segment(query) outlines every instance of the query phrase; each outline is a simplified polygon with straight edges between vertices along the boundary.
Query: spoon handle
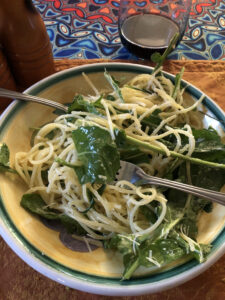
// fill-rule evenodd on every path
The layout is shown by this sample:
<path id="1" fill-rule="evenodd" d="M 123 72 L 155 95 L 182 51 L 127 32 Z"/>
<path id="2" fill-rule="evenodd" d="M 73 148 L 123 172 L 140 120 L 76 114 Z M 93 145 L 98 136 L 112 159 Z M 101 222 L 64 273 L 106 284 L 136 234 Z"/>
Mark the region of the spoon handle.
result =
<path id="1" fill-rule="evenodd" d="M 45 105 L 62 110 L 62 111 L 66 112 L 68 111 L 68 107 L 60 103 L 50 100 L 22 93 L 9 90 L 2 88 L 0 88 L 0 96 L 7 98 L 34 102 Z"/>

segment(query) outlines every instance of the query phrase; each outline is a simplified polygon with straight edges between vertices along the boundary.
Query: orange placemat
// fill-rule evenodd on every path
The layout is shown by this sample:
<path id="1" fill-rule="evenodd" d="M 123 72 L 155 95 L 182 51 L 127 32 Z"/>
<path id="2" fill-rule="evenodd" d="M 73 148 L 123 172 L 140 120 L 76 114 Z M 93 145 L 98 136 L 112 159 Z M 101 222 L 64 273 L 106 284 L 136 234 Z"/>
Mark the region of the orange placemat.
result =
<path id="1" fill-rule="evenodd" d="M 204 92 L 214 100 L 225 110 L 225 61 L 194 61 L 190 60 L 178 61 L 169 60 L 164 63 L 163 69 L 168 72 L 175 74 L 179 72 L 183 66 L 185 69 L 183 78 L 196 86 Z M 65 69 L 90 63 L 109 62 L 113 62 L 112 60 L 101 59 L 85 60 L 74 60 L 65 59 L 61 60 L 55 60 L 56 70 L 59 71 Z M 138 61 L 139 64 L 150 65 L 151 67 L 152 63 L 144 61 Z M 127 60 L 114 60 L 114 62 L 128 62 Z M 132 63 L 138 63 L 136 61 L 128 61 Z"/>
<path id="2" fill-rule="evenodd" d="M 18 257 L 17 257 L 0 236 L 0 300 L 25 300 L 29 299 L 34 300 L 84 300 L 88 299 L 93 300 L 100 300 L 107 299 L 110 297 L 89 294 L 68 288 L 53 281 L 36 272 L 27 265 Z M 204 273 L 192 280 L 178 287 L 157 294 L 131 297 L 112 297 L 109 299 L 134 300 L 185 300 L 189 299 L 194 300 L 221 300 L 225 299 L 225 255 L 222 258 Z M 198 87 L 213 99 L 225 110 L 225 61 L 167 61 L 163 69 L 172 73 L 177 73 L 183 65 L 185 68 L 184 78 Z M 66 60 L 61 60 L 55 61 L 56 69 L 58 71 L 68 68 L 89 63 L 107 62 L 108 60 Z M 144 62 L 139 62 L 142 64 L 151 64 Z"/>

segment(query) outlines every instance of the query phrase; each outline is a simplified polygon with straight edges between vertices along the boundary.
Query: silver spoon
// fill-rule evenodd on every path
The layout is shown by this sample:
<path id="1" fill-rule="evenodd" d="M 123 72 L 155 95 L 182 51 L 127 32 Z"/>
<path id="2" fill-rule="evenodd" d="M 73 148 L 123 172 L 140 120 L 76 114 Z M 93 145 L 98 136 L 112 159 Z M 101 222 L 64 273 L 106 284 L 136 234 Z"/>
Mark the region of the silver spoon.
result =
<path id="1" fill-rule="evenodd" d="M 134 184 L 140 185 L 149 184 L 167 187 L 182 191 L 197 196 L 201 198 L 207 199 L 220 204 L 225 205 L 225 194 L 215 191 L 206 189 L 191 185 L 186 184 L 179 182 L 166 179 L 148 175 L 139 167 L 131 163 L 123 161 L 120 161 L 120 168 L 116 176 L 116 181 L 122 180 L 126 180 Z"/>
<path id="2" fill-rule="evenodd" d="M 65 112 L 68 112 L 68 107 L 60 103 L 50 100 L 22 93 L 9 90 L 2 88 L 0 88 L 0 96 L 7 98 L 34 102 L 52 107 L 58 109 L 59 109 Z"/>

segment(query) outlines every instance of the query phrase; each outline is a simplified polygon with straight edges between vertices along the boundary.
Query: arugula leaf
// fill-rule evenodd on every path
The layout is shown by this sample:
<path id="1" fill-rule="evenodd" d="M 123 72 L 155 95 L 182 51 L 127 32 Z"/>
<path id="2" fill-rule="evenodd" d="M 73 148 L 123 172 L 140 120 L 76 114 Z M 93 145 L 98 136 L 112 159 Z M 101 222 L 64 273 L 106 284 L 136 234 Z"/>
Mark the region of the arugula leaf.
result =
<path id="1" fill-rule="evenodd" d="M 199 163 L 205 165 L 217 166 L 223 168 L 223 164 L 225 164 L 225 146 L 222 142 L 220 137 L 215 129 L 210 127 L 207 129 L 198 129 L 192 128 L 192 132 L 194 137 L 196 141 L 196 145 L 194 151 L 192 155 L 193 160 L 191 159 L 189 160 L 193 162 L 197 159 L 196 163 Z M 151 115 L 149 120 L 148 118 L 142 120 L 143 128 L 144 130 L 147 125 L 149 128 L 149 132 L 151 132 L 157 127 L 160 122 L 160 118 L 157 116 Z M 161 142 L 168 147 L 169 150 L 173 150 L 176 144 L 176 137 L 172 134 L 164 138 L 159 140 Z M 182 147 L 188 144 L 188 139 L 185 135 L 181 135 L 181 141 Z M 158 133 L 162 133 L 166 131 L 163 126 Z M 171 155 L 178 158 L 179 158 L 179 154 L 176 156 L 175 153 Z M 216 163 L 211 165 L 210 162 Z"/>
<path id="2" fill-rule="evenodd" d="M 54 160 L 57 162 L 61 165 L 63 165 L 74 169 L 75 171 L 75 168 L 81 165 L 83 165 L 79 162 L 78 162 L 75 164 L 70 163 L 58 157 Z"/>
<path id="3" fill-rule="evenodd" d="M 175 239 L 169 238 L 166 239 L 162 238 L 158 239 L 153 242 L 149 240 L 146 240 L 143 244 L 139 251 L 141 252 L 139 253 L 140 259 L 140 264 L 148 267 L 153 266 L 154 266 L 154 264 L 151 260 L 151 256 L 149 252 L 151 251 L 153 260 L 157 261 L 158 264 L 161 265 L 165 264 L 178 259 L 185 255 L 185 249 L 179 246 L 178 242 Z"/>
<path id="4" fill-rule="evenodd" d="M 184 227 L 188 232 L 188 236 L 194 239 L 196 238 L 198 231 L 197 224 L 197 220 L 199 212 L 202 208 L 197 209 L 198 205 L 197 199 L 191 198 L 191 199 L 187 204 L 187 194 L 183 193 L 184 192 L 177 191 L 177 193 L 174 193 L 174 190 L 171 189 L 168 194 L 168 210 L 171 216 L 168 223 L 166 221 L 164 224 L 163 233 L 167 232 L 171 233 L 171 229 L 181 230 L 180 229 L 180 227 Z M 193 211 L 193 210 L 193 206 L 195 206 L 197 210 Z M 165 219 L 168 220 L 167 213 Z M 189 205 L 185 205 L 188 204 L 189 202 Z"/>
<path id="5" fill-rule="evenodd" d="M 95 201 L 95 197 L 93 193 L 92 193 L 88 188 L 87 193 L 90 203 L 89 207 L 88 207 L 84 210 L 80 212 L 86 214 L 90 209 L 94 207 Z M 100 195 L 102 195 L 105 189 L 106 185 L 104 184 L 97 190 Z"/>
<path id="6" fill-rule="evenodd" d="M 205 166 L 191 164 L 191 181 L 193 185 L 204 188 L 210 188 L 211 190 L 220 191 L 220 190 L 224 184 L 225 180 L 225 170 L 221 169 L 214 168 L 210 168 Z M 196 214 L 195 218 L 196 220 L 197 215 L 201 210 L 205 210 L 206 212 L 210 212 L 212 208 L 211 201 L 204 199 L 193 197 L 193 199 L 190 203 L 189 214 Z M 179 169 L 178 175 L 182 182 L 187 183 L 186 175 L 186 165 L 182 164 Z M 170 200 L 176 199 L 176 195 L 182 195 L 179 193 L 185 194 L 181 192 L 176 192 L 171 189 L 168 196 Z"/>
<path id="7" fill-rule="evenodd" d="M 196 166 L 192 166 L 193 173 L 192 177 L 192 181 L 194 185 L 205 188 L 210 188 L 211 190 L 220 191 L 220 190 L 224 184 L 225 180 L 225 170 L 216 169 L 208 168 L 204 167 L 200 168 Z M 198 202 L 198 206 L 193 204 L 193 209 L 197 209 L 199 205 L 199 210 L 202 209 L 206 211 L 206 212 L 210 212 L 212 209 L 212 205 L 211 201 L 204 199 L 198 198 Z"/>
<path id="8" fill-rule="evenodd" d="M 47 170 L 42 170 L 41 173 L 41 177 L 44 184 L 45 185 L 47 186 L 48 184 L 48 173 L 49 169 L 45 169 Z"/>
<path id="9" fill-rule="evenodd" d="M 225 169 L 225 160 L 219 160 L 219 158 L 224 157 L 225 153 L 223 150 L 225 146 L 221 142 L 217 143 L 213 146 L 213 142 L 208 149 L 208 154 L 204 156 L 203 147 L 200 149 L 200 140 L 197 139 L 198 148 L 196 148 L 196 151 L 193 156 L 187 156 L 183 154 L 170 150 L 170 155 L 177 159 L 181 159 L 185 161 L 189 161 L 194 164 L 201 165 L 213 168 Z M 166 152 L 161 148 L 157 146 L 150 144 L 152 143 L 143 142 L 137 139 L 127 135 L 126 136 L 124 132 L 124 137 L 126 137 L 126 144 L 137 148 L 138 149 L 145 149 L 149 150 L 166 155 Z M 198 136 L 204 134 L 205 136 L 205 144 L 211 140 L 209 139 L 221 139 L 213 132 L 208 134 L 206 129 L 204 130 L 194 130 L 194 135 Z M 173 149 L 174 145 L 173 144 L 173 140 L 169 141 L 170 140 L 159 140 L 169 147 L 169 149 Z M 173 134 L 169 138 L 174 140 Z M 122 133 L 119 138 L 122 139 Z M 215 154 L 216 149 L 219 151 Z M 185 144 L 187 143 L 185 140 Z M 122 142 L 125 143 L 125 141 Z M 201 151 L 197 153 L 199 151 Z M 200 153 L 201 152 L 201 156 Z"/>
<path id="10" fill-rule="evenodd" d="M 138 88 L 133 86 L 127 85 L 127 87 L 129 87 L 131 89 L 136 90 L 149 94 L 153 94 L 153 92 L 144 88 Z"/>
<path id="11" fill-rule="evenodd" d="M 173 49 L 174 49 L 180 35 L 179 33 L 176 33 L 172 38 L 167 48 L 161 56 L 160 53 L 156 52 L 151 55 L 151 60 L 156 63 L 156 65 L 153 71 L 154 74 L 163 64 L 167 57 Z"/>
<path id="12" fill-rule="evenodd" d="M 8 146 L 4 143 L 0 146 L 0 173 L 3 172 L 17 173 L 15 169 L 10 168 L 9 164 L 9 160 L 10 154 Z"/>
<path id="13" fill-rule="evenodd" d="M 118 84 L 119 84 L 119 82 L 105 70 L 104 75 L 107 80 L 114 90 L 117 95 L 123 104 L 125 102 L 122 95 L 121 91 Z"/>
<path id="14" fill-rule="evenodd" d="M 123 256 L 123 262 L 124 266 L 123 279 L 129 279 L 132 275 L 134 271 L 138 268 L 140 264 L 138 254 L 137 256 L 134 252 L 134 245 L 133 247 L 134 239 L 134 235 L 130 234 L 124 234 L 126 235 L 118 234 L 113 234 L 113 235 L 110 240 L 105 240 L 103 243 L 105 249 L 114 249 L 121 253 Z"/>
<path id="15" fill-rule="evenodd" d="M 113 235 L 112 239 L 104 243 L 105 248 L 117 249 L 123 256 L 124 270 L 123 279 L 129 279 L 137 268 L 142 265 L 146 267 L 157 267 L 162 266 L 187 255 L 196 259 L 201 263 L 210 250 L 210 245 L 204 245 L 198 244 L 195 240 L 197 233 L 197 219 L 199 211 L 203 209 L 201 200 L 194 199 L 187 201 L 187 194 L 179 191 L 175 191 L 171 189 L 167 194 L 168 202 L 166 215 L 161 225 L 150 235 L 145 235 L 135 238 L 135 235 L 128 234 L 122 235 Z M 151 204 L 152 208 L 145 206 L 140 207 L 140 213 L 151 223 L 155 223 L 161 212 L 160 207 L 153 201 Z M 186 182 L 186 169 L 184 168 L 185 164 L 178 168 L 180 169 L 178 176 L 179 180 Z M 187 234 L 186 237 L 181 231 L 181 227 Z"/>
<path id="16" fill-rule="evenodd" d="M 150 162 L 150 158 L 148 154 L 145 153 L 140 151 L 138 147 L 133 147 L 128 144 L 126 144 L 126 149 L 125 147 L 120 149 L 119 148 L 120 156 L 121 160 L 129 162 L 135 164 L 148 163 Z"/>
<path id="17" fill-rule="evenodd" d="M 172 94 L 172 96 L 175 100 L 177 96 L 177 94 L 180 89 L 181 82 L 184 71 L 184 67 L 183 66 L 180 72 L 181 73 L 176 74 L 175 79 L 175 83 L 174 88 Z"/>
<path id="18" fill-rule="evenodd" d="M 145 205 L 144 206 L 140 206 L 140 211 L 149 222 L 153 224 L 157 221 L 157 216 L 153 209 L 152 210 L 149 206 Z"/>
<path id="19" fill-rule="evenodd" d="M 109 95 L 106 96 L 106 99 L 110 101 L 115 101 L 116 100 L 114 96 L 109 94 Z"/>
<path id="20" fill-rule="evenodd" d="M 129 253 L 131 254 L 124 255 L 123 259 L 124 269 L 122 280 L 126 280 L 130 279 L 130 278 L 137 268 L 141 265 L 139 255 L 133 253 Z"/>
<path id="21" fill-rule="evenodd" d="M 9 156 L 10 156 L 8 147 L 5 143 L 1 145 L 0 148 L 0 161 L 1 165 L 7 165 L 9 162 Z"/>
<path id="22" fill-rule="evenodd" d="M 126 143 L 127 142 L 126 139 L 126 134 L 124 130 L 121 130 L 116 128 L 115 130 L 114 128 L 115 142 L 116 144 L 118 148 L 119 148 L 123 147 Z"/>
<path id="23" fill-rule="evenodd" d="M 199 129 L 201 130 L 192 129 L 192 131 L 196 141 L 196 145 L 195 150 L 193 154 L 194 157 L 200 158 L 208 161 L 220 163 L 225 163 L 225 145 L 222 143 L 221 138 L 215 129 L 214 129 L 210 127 L 207 129 Z"/>
<path id="24" fill-rule="evenodd" d="M 53 220 L 57 220 L 61 222 L 70 234 L 71 233 L 76 233 L 80 235 L 85 234 L 86 232 L 80 225 L 77 221 L 64 214 L 48 208 L 46 204 L 40 195 L 35 193 L 33 194 L 24 194 L 22 198 L 20 203 L 23 208 L 32 213 L 40 216 L 46 219 Z"/>
<path id="25" fill-rule="evenodd" d="M 199 244 L 194 241 L 190 244 L 179 233 L 173 229 L 171 234 L 166 238 L 157 236 L 153 240 L 153 238 L 149 236 L 141 237 L 135 239 L 135 235 L 124 235 L 114 234 L 109 241 L 104 241 L 104 247 L 107 249 L 115 249 L 120 252 L 123 256 L 124 269 L 123 276 L 123 280 L 130 279 L 135 270 L 140 266 L 149 267 L 159 267 L 167 264 L 180 258 L 188 255 L 196 259 L 200 262 L 204 260 L 206 255 L 209 253 L 211 246 Z"/>
<path id="26" fill-rule="evenodd" d="M 225 169 L 225 163 L 216 162 L 208 160 L 206 160 L 196 157 L 188 156 L 171 150 L 170 153 L 171 157 L 177 158 L 181 159 L 185 161 L 189 161 L 194 164 L 204 165 L 209 167 L 216 168 Z M 130 136 L 127 136 L 127 140 L 130 144 L 141 147 L 141 148 L 151 150 L 158 153 L 165 155 L 166 155 L 166 151 L 159 147 L 146 142 L 144 142 Z"/>
<path id="27" fill-rule="evenodd" d="M 116 145 L 113 141 L 109 132 L 97 126 L 82 126 L 72 132 L 72 138 L 74 142 L 78 155 L 79 159 L 83 165 L 79 167 L 75 167 L 76 173 L 81 184 L 89 182 L 94 183 L 100 183 L 102 184 L 111 182 L 115 179 L 116 173 L 120 166 L 120 157 Z"/>
<path id="28" fill-rule="evenodd" d="M 42 127 L 43 127 L 48 124 L 50 123 L 48 122 L 44 124 L 41 127 L 37 128 L 36 127 L 34 128 L 35 127 L 31 128 L 33 127 L 29 128 L 33 130 L 31 137 L 30 142 L 31 147 L 35 146 L 34 145 L 34 141 L 36 136 Z M 45 138 L 50 139 L 48 140 L 52 140 L 56 135 L 58 131 L 59 133 L 59 129 L 57 128 L 56 128 L 52 130 L 47 134 L 46 133 Z"/>
<path id="29" fill-rule="evenodd" d="M 154 52 L 151 56 L 151 61 L 158 64 L 161 63 L 162 57 L 162 55 L 158 52 Z"/>
<path id="30" fill-rule="evenodd" d="M 53 114 L 60 116 L 61 115 L 65 114 L 65 111 L 58 108 L 56 108 L 53 112 Z M 70 107 L 68 106 L 72 103 L 70 102 L 68 103 L 64 103 L 64 105 Z"/>
<path id="31" fill-rule="evenodd" d="M 90 199 L 90 203 L 88 207 L 82 211 L 79 212 L 86 214 L 84 213 L 86 213 L 92 208 L 94 207 L 95 201 L 94 195 L 88 190 L 87 195 L 88 193 L 88 198 Z"/>
<path id="32" fill-rule="evenodd" d="M 159 116 L 159 113 L 162 111 L 158 109 L 156 109 L 152 114 L 147 117 L 145 117 L 141 122 L 142 128 L 144 131 L 147 125 L 149 128 L 149 132 L 151 132 L 160 124 L 162 120 Z"/>
<path id="33" fill-rule="evenodd" d="M 130 162 L 136 164 L 145 163 L 149 163 L 150 158 L 149 158 L 148 154 L 147 154 L 143 152 L 137 147 L 133 146 L 128 143 L 127 142 L 125 131 L 117 129 L 114 129 L 115 138 L 115 142 L 117 146 L 118 150 L 120 154 L 120 159 L 124 161 Z"/>
<path id="34" fill-rule="evenodd" d="M 74 98 L 73 103 L 69 105 L 68 109 L 68 113 L 72 112 L 73 111 L 80 111 L 89 112 L 94 114 L 99 115 L 100 113 L 97 108 L 103 108 L 103 107 L 100 102 L 102 97 L 101 97 L 97 100 L 95 102 L 91 103 L 85 100 L 84 99 L 82 95 L 76 95 Z"/>
<path id="35" fill-rule="evenodd" d="M 209 188 L 212 190 L 219 191 L 222 187 L 224 185 L 225 179 L 225 170 L 224 170 L 202 166 L 196 165 L 191 165 L 191 176 L 192 184 L 199 187 L 205 188 Z"/>
<path id="36" fill-rule="evenodd" d="M 133 253 L 133 245 L 134 235 L 130 234 L 123 234 L 125 235 L 119 234 L 113 234 L 111 238 L 112 239 L 106 240 L 104 242 L 104 247 L 107 249 L 117 249 L 121 254 L 125 255 Z"/>
<path id="37" fill-rule="evenodd" d="M 223 144 L 222 143 L 221 138 L 215 129 L 211 127 L 210 126 L 207 130 L 206 128 L 201 129 L 197 129 L 193 128 L 192 131 L 196 141 L 196 147 L 195 151 L 198 152 L 205 152 L 219 150 L 225 150 L 225 145 Z"/>
<path id="38" fill-rule="evenodd" d="M 186 205 L 187 198 L 186 194 L 180 191 L 176 191 L 172 189 L 169 189 L 166 196 L 168 200 L 168 209 L 171 211 L 176 213 L 183 212 L 183 217 L 177 224 L 175 228 L 178 230 L 181 226 L 183 229 L 184 227 L 190 238 L 195 239 L 197 235 L 198 231 L 197 225 L 197 221 L 199 213 L 203 210 L 210 212 L 212 208 L 212 204 L 211 201 L 192 196 L 189 200 L 188 205 Z M 224 184 L 225 180 L 225 170 L 218 169 L 214 168 L 209 168 L 204 166 L 191 164 L 191 181 L 193 185 L 198 186 L 204 188 L 209 188 L 218 192 Z M 187 178 L 186 163 L 179 166 L 178 174 L 174 179 L 187 183 Z M 167 214 L 165 219 L 168 219 Z"/>
<path id="39" fill-rule="evenodd" d="M 59 133 L 59 129 L 57 128 L 56 128 L 52 130 L 44 137 L 50 140 L 54 139 L 57 133 L 58 131 Z"/>
<path id="40" fill-rule="evenodd" d="M 137 237 L 133 234 L 126 234 L 122 235 L 118 234 L 114 234 L 110 240 L 103 243 L 105 248 L 115 249 L 123 255 L 124 268 L 123 279 L 129 279 L 137 268 L 142 265 L 146 267 L 162 266 L 187 255 L 196 259 L 201 263 L 210 250 L 210 245 L 203 245 L 196 243 L 194 239 L 197 233 L 196 221 L 198 212 L 188 213 L 186 209 L 187 195 L 184 193 L 180 193 L 177 197 L 168 200 L 166 215 L 161 225 L 150 235 L 145 235 Z M 156 206 L 154 210 L 149 209 L 147 206 L 143 206 L 139 209 L 147 220 L 154 223 L 160 215 L 160 211 Z M 182 227 L 187 232 L 188 230 L 188 237 L 179 231 Z M 188 211 L 192 211 L 192 207 L 189 206 Z M 153 201 L 151 205 L 155 204 Z"/>

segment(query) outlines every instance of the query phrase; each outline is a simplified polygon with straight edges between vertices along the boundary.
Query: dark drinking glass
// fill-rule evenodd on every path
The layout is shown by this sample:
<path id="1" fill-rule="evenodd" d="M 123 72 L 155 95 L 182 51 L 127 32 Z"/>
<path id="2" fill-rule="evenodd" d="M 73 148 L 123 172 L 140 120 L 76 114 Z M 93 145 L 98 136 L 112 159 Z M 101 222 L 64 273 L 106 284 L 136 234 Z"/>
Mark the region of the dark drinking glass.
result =
<path id="1" fill-rule="evenodd" d="M 184 34 L 190 11 L 192 0 L 168 0 L 170 1 L 162 0 L 120 0 L 119 18 L 118 23 L 121 41 L 128 50 L 139 57 L 149 59 L 152 53 L 156 52 L 163 53 L 173 36 L 177 33 L 179 33 L 179 38 L 177 43 L 181 40 Z"/>

